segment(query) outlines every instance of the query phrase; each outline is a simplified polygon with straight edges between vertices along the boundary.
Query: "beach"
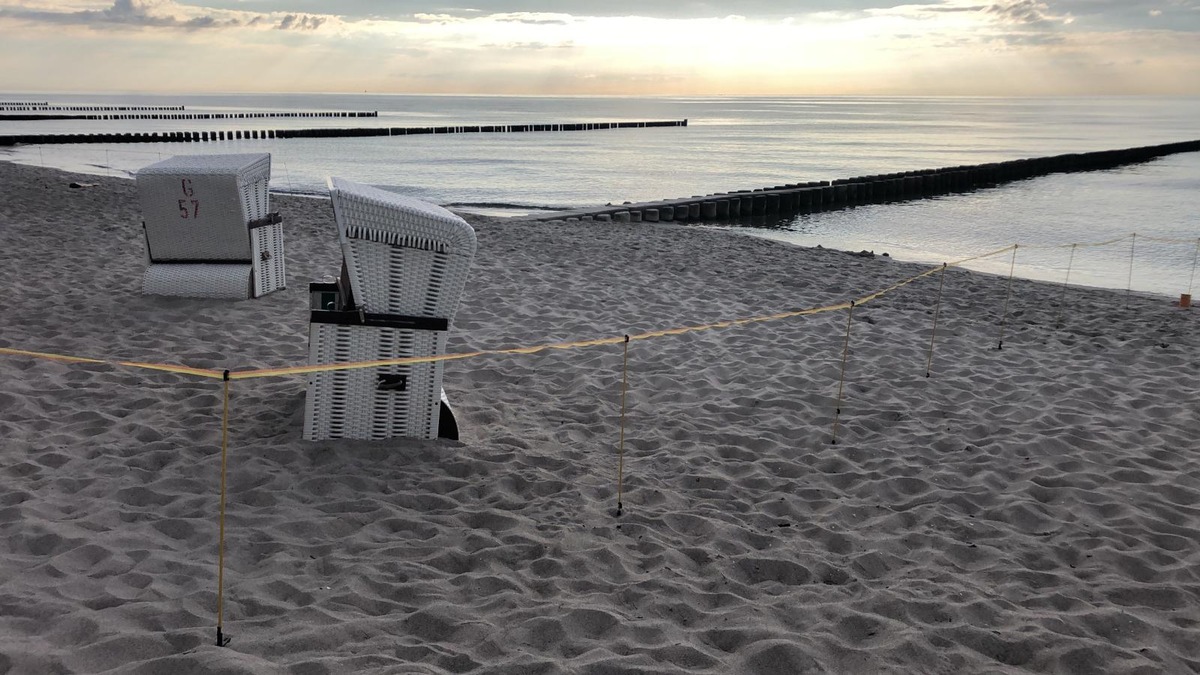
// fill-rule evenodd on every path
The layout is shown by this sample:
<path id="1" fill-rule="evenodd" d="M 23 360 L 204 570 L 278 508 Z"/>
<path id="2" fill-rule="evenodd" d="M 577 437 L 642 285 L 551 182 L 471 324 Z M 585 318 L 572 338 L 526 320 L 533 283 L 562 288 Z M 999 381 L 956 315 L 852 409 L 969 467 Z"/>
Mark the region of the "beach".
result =
<path id="1" fill-rule="evenodd" d="M 0 355 L 0 673 L 666 673 L 1184 673 L 1200 671 L 1200 330 L 1200 312 L 1176 307 L 1176 298 L 1013 279 L 953 268 L 936 272 L 854 308 L 704 330 L 630 341 L 622 458 L 623 344 L 485 356 L 447 363 L 445 386 L 463 428 L 461 441 L 303 441 L 304 376 L 241 380 L 231 383 L 223 612 L 228 647 L 216 647 L 222 382 L 126 367 Z M 273 196 L 284 223 L 288 288 L 261 298 L 236 302 L 143 296 L 144 247 L 135 185 L 130 181 L 0 162 L 0 272 L 7 303 L 0 348 L 230 370 L 298 365 L 307 361 L 308 283 L 336 273 L 341 258 L 328 200 Z M 931 268 L 885 257 L 794 246 L 729 232 L 672 224 L 527 222 L 464 214 L 477 230 L 479 251 L 451 332 L 450 352 L 493 350 L 630 335 L 826 306 L 859 299 Z M 623 462 L 621 515 L 617 515 L 618 462 Z"/>

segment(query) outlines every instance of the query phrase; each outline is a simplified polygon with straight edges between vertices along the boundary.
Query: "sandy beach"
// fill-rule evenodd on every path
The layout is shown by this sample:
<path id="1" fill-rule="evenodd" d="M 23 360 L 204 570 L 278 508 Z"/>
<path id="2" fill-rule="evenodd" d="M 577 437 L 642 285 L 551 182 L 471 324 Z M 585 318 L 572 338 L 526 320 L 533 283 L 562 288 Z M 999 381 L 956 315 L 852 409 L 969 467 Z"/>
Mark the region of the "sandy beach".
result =
<path id="1" fill-rule="evenodd" d="M 854 310 L 837 444 L 831 442 L 848 316 L 842 311 L 631 342 L 622 514 L 616 517 L 622 345 L 476 358 L 447 364 L 445 385 L 462 425 L 462 441 L 302 441 L 303 376 L 237 381 L 232 386 L 224 610 L 228 648 L 215 647 L 221 382 L 135 369 L 0 356 L 0 673 L 427 673 L 718 674 L 883 673 L 1196 673 L 1200 659 L 1200 309 L 1180 310 L 1173 298 L 1069 287 L 1015 280 L 998 350 L 1008 279 L 953 268 L 946 274 L 931 376 L 925 370 L 939 276 L 930 276 Z M 0 271 L 6 308 L 0 347 L 231 370 L 300 364 L 307 360 L 308 282 L 336 273 L 340 259 L 329 201 L 275 195 L 271 205 L 283 215 L 289 287 L 259 299 L 234 302 L 143 296 L 144 246 L 134 182 L 0 163 Z M 461 352 L 616 336 L 826 305 L 864 296 L 928 268 L 890 259 L 791 246 L 728 232 L 677 225 L 519 222 L 467 215 L 479 234 L 479 252 L 452 333 L 450 352 Z"/>

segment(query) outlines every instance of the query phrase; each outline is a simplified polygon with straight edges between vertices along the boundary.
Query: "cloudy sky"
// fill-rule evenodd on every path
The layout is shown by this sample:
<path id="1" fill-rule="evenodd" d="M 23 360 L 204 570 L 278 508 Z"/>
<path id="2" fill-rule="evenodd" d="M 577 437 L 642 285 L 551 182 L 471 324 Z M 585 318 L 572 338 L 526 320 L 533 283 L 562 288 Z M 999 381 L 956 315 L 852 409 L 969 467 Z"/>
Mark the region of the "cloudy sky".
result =
<path id="1" fill-rule="evenodd" d="M 1040 95 L 1053 94 L 1200 94 L 1200 0 L 913 0 L 747 0 L 718 3 L 683 0 L 448 0 L 452 4 L 397 0 L 0 0 L 0 91 L 193 92 L 349 92 L 543 94 Z"/>

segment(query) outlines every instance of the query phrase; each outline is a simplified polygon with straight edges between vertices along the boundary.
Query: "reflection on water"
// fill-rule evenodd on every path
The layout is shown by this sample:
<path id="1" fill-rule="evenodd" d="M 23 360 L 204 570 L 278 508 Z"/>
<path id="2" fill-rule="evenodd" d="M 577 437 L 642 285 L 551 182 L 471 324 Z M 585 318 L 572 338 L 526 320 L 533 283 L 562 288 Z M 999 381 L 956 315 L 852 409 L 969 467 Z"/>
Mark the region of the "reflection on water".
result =
<path id="1" fill-rule="evenodd" d="M 784 216 L 755 216 L 722 225 L 757 235 L 801 245 L 890 254 L 894 258 L 936 264 L 950 262 L 1013 244 L 1020 244 L 1015 266 L 1017 276 L 1057 282 L 1064 281 L 1069 265 L 1071 283 L 1123 289 L 1129 285 L 1131 260 L 1133 289 L 1173 296 L 1193 288 L 1200 232 L 1197 196 L 1200 192 L 1200 153 L 1190 153 L 1107 171 L 1052 175 L 979 190 L 902 203 L 872 204 L 819 213 Z M 967 268 L 1007 275 L 1010 268 L 1008 255 L 967 264 Z M 1101 247 L 1082 245 L 1124 237 L 1119 241 Z M 1072 244 L 1079 244 L 1072 258 Z"/>

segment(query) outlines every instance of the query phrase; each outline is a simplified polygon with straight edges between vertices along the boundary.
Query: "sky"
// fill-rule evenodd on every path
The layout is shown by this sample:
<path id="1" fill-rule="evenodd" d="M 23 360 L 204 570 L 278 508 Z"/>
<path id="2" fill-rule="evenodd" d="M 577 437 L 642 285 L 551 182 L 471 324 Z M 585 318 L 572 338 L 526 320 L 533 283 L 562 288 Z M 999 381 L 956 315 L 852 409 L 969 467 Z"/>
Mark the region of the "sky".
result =
<path id="1" fill-rule="evenodd" d="M 843 0 L 750 0 L 718 3 L 683 0 L 449 0 L 445 3 L 399 0 L 0 0 L 0 92 L 336 92 L 584 95 L 948 95 L 952 96 L 1129 95 L 1200 95 L 1200 0 Z"/>

